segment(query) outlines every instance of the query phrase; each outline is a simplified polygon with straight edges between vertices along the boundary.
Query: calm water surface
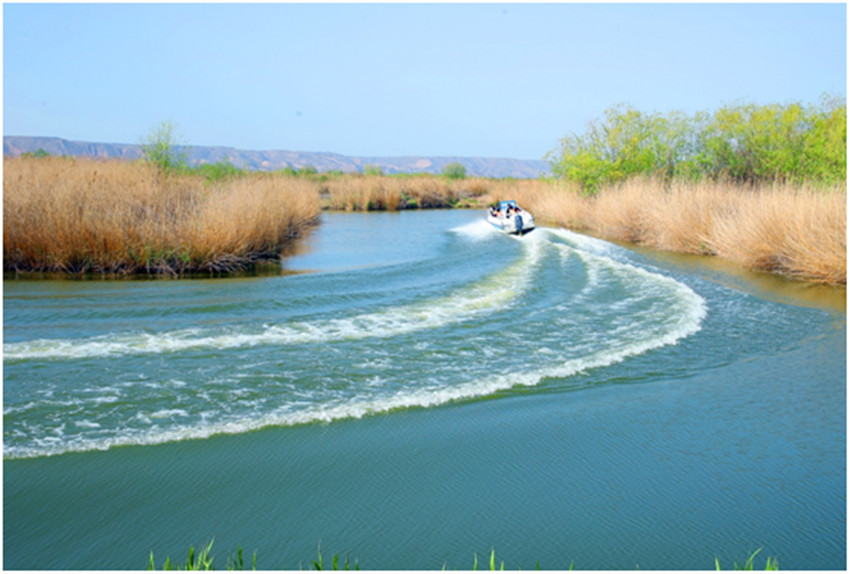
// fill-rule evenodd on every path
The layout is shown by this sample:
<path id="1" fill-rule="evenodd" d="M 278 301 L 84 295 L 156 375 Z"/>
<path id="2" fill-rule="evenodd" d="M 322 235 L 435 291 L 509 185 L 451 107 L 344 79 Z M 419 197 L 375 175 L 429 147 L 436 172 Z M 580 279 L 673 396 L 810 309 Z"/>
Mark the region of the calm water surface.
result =
<path id="1" fill-rule="evenodd" d="M 539 229 L 519 240 L 490 230 L 479 213 L 458 210 L 388 214 L 324 214 L 322 224 L 288 260 L 281 276 L 165 281 L 4 281 L 4 567 L 10 569 L 136 569 L 145 567 L 149 553 L 183 561 L 189 546 L 214 541 L 219 570 L 238 545 L 257 554 L 260 569 L 311 567 L 319 541 L 325 553 L 348 554 L 365 569 L 467 569 L 494 549 L 507 568 L 583 569 L 713 569 L 715 556 L 728 568 L 760 547 L 784 569 L 845 569 L 846 561 L 846 313 L 841 292 L 810 288 L 801 299 L 798 284 L 765 285 L 694 260 L 639 252 L 560 229 Z"/>

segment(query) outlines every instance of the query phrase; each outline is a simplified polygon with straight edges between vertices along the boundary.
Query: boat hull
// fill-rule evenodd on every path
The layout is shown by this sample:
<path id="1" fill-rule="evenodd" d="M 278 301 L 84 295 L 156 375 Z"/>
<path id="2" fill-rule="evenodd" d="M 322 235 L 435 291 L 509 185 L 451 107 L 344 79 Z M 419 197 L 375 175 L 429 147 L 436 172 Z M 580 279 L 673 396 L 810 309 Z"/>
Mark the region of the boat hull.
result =
<path id="1" fill-rule="evenodd" d="M 516 215 L 509 217 L 488 215 L 486 219 L 489 224 L 503 233 L 510 234 L 521 235 L 529 232 L 535 228 L 534 218 L 527 211 L 520 215 Z M 516 220 L 519 216 L 520 220 Z"/>

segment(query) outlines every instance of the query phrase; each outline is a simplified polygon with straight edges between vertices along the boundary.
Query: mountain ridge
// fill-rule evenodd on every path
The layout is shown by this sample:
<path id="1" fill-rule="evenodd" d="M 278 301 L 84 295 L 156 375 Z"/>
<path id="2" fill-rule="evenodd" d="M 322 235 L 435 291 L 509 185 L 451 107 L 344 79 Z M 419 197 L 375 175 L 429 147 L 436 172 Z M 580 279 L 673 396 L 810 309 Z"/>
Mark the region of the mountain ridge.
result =
<path id="1" fill-rule="evenodd" d="M 288 167 L 299 169 L 310 166 L 321 172 L 335 171 L 360 172 L 367 166 L 377 166 L 386 174 L 409 173 L 442 173 L 446 165 L 459 162 L 467 169 L 467 175 L 498 178 L 512 177 L 522 179 L 537 178 L 550 172 L 548 163 L 541 160 L 524 160 L 507 158 L 440 156 L 350 156 L 329 152 L 311 152 L 280 150 L 246 150 L 223 146 L 179 146 L 186 154 L 188 164 L 193 167 L 209 163 L 227 161 L 240 168 L 255 171 L 275 171 Z M 71 140 L 56 137 L 20 136 L 3 136 L 3 157 L 17 157 L 24 153 L 32 153 L 41 149 L 54 156 L 91 157 L 95 158 L 135 160 L 143 157 L 141 144 L 104 143 Z"/>

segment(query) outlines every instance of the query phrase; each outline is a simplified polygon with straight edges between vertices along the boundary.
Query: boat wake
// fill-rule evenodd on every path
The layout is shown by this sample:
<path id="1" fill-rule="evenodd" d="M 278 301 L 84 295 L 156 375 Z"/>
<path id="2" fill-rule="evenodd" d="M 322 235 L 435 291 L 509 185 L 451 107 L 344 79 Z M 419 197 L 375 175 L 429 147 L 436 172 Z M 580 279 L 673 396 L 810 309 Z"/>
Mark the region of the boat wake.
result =
<path id="1" fill-rule="evenodd" d="M 147 445 L 247 432 L 271 426 L 288 426 L 360 417 L 409 408 L 428 408 L 455 401 L 479 398 L 520 386 L 539 387 L 542 381 L 563 380 L 671 345 L 699 331 L 706 314 L 705 302 L 684 283 L 628 261 L 628 252 L 610 244 L 565 231 L 542 228 L 518 240 L 502 235 L 481 220 L 451 230 L 459 238 L 445 248 L 454 258 L 444 258 L 454 271 L 467 257 L 484 258 L 496 270 L 407 304 L 383 306 L 361 288 L 353 289 L 344 311 L 313 310 L 303 300 L 290 321 L 195 327 L 158 332 L 120 332 L 79 339 L 42 339 L 4 344 L 7 391 L 4 406 L 4 458 L 17 458 L 106 449 L 121 445 Z M 305 288 L 319 287 L 327 278 L 319 274 L 303 279 Z M 445 254 L 437 254 L 434 277 L 450 271 L 439 267 Z"/>

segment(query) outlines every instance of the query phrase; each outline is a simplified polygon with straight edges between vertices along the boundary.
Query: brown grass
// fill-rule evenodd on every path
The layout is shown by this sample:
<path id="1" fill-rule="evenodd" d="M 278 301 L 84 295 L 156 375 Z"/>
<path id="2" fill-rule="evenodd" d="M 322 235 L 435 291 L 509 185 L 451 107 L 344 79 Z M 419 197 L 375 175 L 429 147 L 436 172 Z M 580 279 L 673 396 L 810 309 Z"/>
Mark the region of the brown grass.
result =
<path id="1" fill-rule="evenodd" d="M 717 255 L 735 261 L 749 268 L 775 272 L 790 276 L 828 283 L 846 283 L 846 190 L 828 192 L 803 188 L 799 189 L 762 189 L 741 196 L 735 208 L 729 208 L 727 216 L 715 222 L 710 241 Z"/>
<path id="2" fill-rule="evenodd" d="M 55 158 L 4 159 L 3 185 L 4 189 L 4 270 L 29 271 L 175 274 L 197 271 L 234 271 L 277 256 L 285 246 L 316 221 L 320 210 L 316 185 L 291 178 L 254 176 L 209 186 L 198 176 L 163 176 L 154 168 L 142 163 Z"/>
<path id="3" fill-rule="evenodd" d="M 720 183 L 674 184 L 668 187 L 654 180 L 635 179 L 616 187 L 605 189 L 593 197 L 584 196 L 555 184 L 530 192 L 517 193 L 517 199 L 542 220 L 593 233 L 615 240 L 636 243 L 668 251 L 713 255 L 731 260 L 749 269 L 772 272 L 816 282 L 846 285 L 846 187 L 840 186 L 824 189 L 788 185 L 746 188 Z"/>
<path id="4" fill-rule="evenodd" d="M 716 255 L 736 262 L 750 269 L 768 271 L 817 282 L 846 284 L 846 188 L 813 189 L 803 186 L 740 187 L 722 183 L 668 184 L 637 178 L 588 198 L 567 184 L 537 180 L 448 179 L 428 176 L 400 177 L 347 175 L 323 181 L 257 173 L 210 186 L 197 176 L 164 177 L 146 164 L 111 161 L 18 158 L 4 160 L 4 270 L 125 273 L 181 273 L 191 271 L 230 271 L 275 258 L 292 240 L 316 222 L 320 210 L 319 191 L 326 192 L 326 208 L 348 210 L 393 210 L 413 208 L 462 207 L 482 208 L 496 200 L 514 198 L 534 213 L 540 223 L 556 224 L 621 241 L 632 242 L 668 251 Z"/>
<path id="5" fill-rule="evenodd" d="M 397 177 L 377 176 L 346 175 L 326 181 L 324 186 L 328 196 L 327 207 L 331 209 L 350 211 L 394 210 L 425 208 L 440 208 L 464 206 L 477 206 L 480 198 L 487 194 L 492 182 L 483 178 L 470 178 L 459 180 L 449 180 L 441 177 L 427 176 Z"/>
<path id="6" fill-rule="evenodd" d="M 767 271 L 823 283 L 846 284 L 846 188 L 842 186 L 815 189 L 804 186 L 778 185 L 753 188 L 720 182 L 680 183 L 667 184 L 658 180 L 637 178 L 603 190 L 591 197 L 580 194 L 577 188 L 564 183 L 538 180 L 492 180 L 477 178 L 451 181 L 436 177 L 393 178 L 378 176 L 362 177 L 343 177 L 329 185 L 332 208 L 353 210 L 459 206 L 481 207 L 501 199 L 513 198 L 533 212 L 539 221 L 585 231 L 617 241 L 635 243 L 666 251 L 718 256 L 735 262 L 751 270 Z"/>

